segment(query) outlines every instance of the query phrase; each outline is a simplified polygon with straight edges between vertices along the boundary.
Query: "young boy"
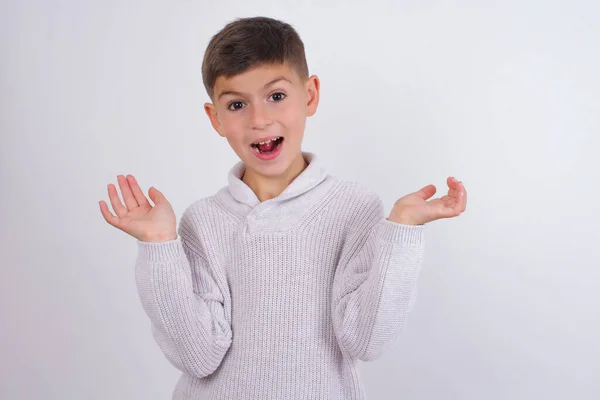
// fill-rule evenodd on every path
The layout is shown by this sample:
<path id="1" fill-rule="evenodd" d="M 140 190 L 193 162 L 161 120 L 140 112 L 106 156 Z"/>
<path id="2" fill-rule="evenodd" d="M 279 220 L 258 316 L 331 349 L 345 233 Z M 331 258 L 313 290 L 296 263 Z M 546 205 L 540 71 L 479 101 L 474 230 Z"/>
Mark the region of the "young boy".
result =
<path id="1" fill-rule="evenodd" d="M 121 202 L 113 184 L 107 188 L 116 216 L 112 215 L 104 201 L 99 202 L 105 221 L 137 238 L 139 253 L 136 263 L 136 280 L 142 304 L 151 321 L 153 335 L 167 359 L 182 372 L 172 399 L 364 399 L 364 390 L 356 368 L 357 360 L 374 361 L 397 339 L 416 297 L 416 283 L 423 260 L 423 231 L 425 222 L 459 215 L 466 208 L 466 193 L 460 181 L 448 177 L 449 195 L 426 202 L 436 191 L 432 184 L 397 200 L 388 218 L 384 218 L 382 200 L 363 186 L 328 174 L 315 154 L 301 150 L 306 118 L 315 114 L 319 100 L 319 79 L 309 75 L 302 42 L 292 26 L 274 19 L 259 17 L 235 20 L 214 36 L 207 47 L 202 70 L 205 87 L 212 102 L 204 106 L 214 129 L 227 140 L 241 160 L 229 171 L 228 184 L 212 196 L 196 201 L 186 209 L 176 230 L 176 216 L 164 195 L 152 186 L 148 193 L 155 205 L 150 204 L 132 175 L 117 176 L 125 206 Z"/>

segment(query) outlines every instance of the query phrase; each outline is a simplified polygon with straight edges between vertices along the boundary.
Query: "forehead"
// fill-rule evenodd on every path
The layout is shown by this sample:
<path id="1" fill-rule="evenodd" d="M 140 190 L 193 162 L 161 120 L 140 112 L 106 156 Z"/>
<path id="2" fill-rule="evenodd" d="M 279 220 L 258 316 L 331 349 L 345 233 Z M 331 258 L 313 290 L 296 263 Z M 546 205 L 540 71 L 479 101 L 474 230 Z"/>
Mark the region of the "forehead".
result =
<path id="1" fill-rule="evenodd" d="M 262 64 L 245 71 L 239 74 L 230 77 L 220 76 L 215 80 L 214 91 L 217 96 L 224 91 L 230 91 L 251 92 L 263 89 L 265 85 L 282 76 L 293 84 L 299 83 L 299 78 L 295 71 L 286 63 L 283 64 Z"/>

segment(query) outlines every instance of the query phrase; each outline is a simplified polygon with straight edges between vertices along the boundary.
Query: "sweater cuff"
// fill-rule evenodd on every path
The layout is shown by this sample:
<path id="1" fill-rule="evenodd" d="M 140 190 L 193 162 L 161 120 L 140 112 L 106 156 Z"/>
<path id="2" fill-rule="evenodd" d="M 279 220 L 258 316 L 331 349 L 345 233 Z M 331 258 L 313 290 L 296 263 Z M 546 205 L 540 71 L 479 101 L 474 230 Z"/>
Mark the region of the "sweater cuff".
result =
<path id="1" fill-rule="evenodd" d="M 138 252 L 139 258 L 146 261 L 155 262 L 167 262 L 176 260 L 185 255 L 180 235 L 176 239 L 164 242 L 148 242 L 137 240 Z"/>
<path id="2" fill-rule="evenodd" d="M 380 223 L 378 234 L 378 237 L 384 241 L 401 244 L 414 245 L 421 245 L 424 241 L 424 225 L 410 225 L 397 223 L 384 218 Z"/>

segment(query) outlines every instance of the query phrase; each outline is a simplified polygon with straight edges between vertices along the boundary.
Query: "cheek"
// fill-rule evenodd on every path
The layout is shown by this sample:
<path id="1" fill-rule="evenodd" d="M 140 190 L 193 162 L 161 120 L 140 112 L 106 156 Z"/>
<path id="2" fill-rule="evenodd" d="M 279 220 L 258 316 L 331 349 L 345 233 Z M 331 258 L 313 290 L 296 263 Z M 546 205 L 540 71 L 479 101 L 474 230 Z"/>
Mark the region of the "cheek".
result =
<path id="1" fill-rule="evenodd" d="M 290 102 L 286 107 L 281 109 L 280 116 L 280 121 L 285 125 L 290 128 L 295 127 L 302 127 L 304 123 L 306 115 L 301 103 L 294 103 Z"/>
<path id="2" fill-rule="evenodd" d="M 235 123 L 236 118 L 229 112 L 224 111 L 220 113 L 220 117 L 219 119 L 223 127 L 225 128 L 229 126 L 233 126 Z"/>
<path id="3" fill-rule="evenodd" d="M 233 113 L 225 113 L 220 120 L 223 131 L 227 137 L 234 140 L 238 137 L 243 134 L 243 129 L 244 123 L 243 118 L 239 115 L 233 115 Z"/>

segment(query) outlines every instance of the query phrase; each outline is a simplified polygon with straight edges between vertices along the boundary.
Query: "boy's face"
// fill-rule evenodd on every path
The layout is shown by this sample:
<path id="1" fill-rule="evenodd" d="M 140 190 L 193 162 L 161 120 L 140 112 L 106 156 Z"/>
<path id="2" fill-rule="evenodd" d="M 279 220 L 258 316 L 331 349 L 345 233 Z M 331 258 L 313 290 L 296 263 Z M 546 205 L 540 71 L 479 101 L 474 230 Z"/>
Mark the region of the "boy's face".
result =
<path id="1" fill-rule="evenodd" d="M 300 154 L 306 118 L 313 115 L 316 111 L 319 99 L 319 79 L 314 75 L 304 80 L 287 64 L 261 65 L 230 78 L 218 77 L 215 83 L 213 103 L 205 103 L 205 110 L 211 121 L 212 125 L 219 135 L 226 138 L 233 149 L 247 167 L 264 176 L 276 176 L 284 174 Z M 283 137 L 278 157 L 268 160 L 261 159 L 251 144 L 269 137 Z"/>

